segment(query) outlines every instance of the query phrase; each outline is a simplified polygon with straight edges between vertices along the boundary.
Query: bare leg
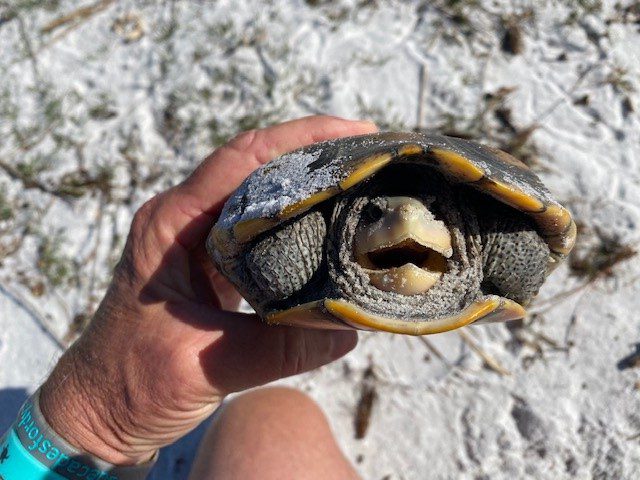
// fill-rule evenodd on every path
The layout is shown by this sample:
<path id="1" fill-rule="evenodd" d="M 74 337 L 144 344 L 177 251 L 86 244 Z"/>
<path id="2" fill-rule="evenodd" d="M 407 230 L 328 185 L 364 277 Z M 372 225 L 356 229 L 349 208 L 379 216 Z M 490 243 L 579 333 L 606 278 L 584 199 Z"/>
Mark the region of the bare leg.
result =
<path id="1" fill-rule="evenodd" d="M 285 480 L 290 479 L 357 480 L 358 476 L 338 447 L 325 417 L 314 401 L 299 391 L 281 387 L 260 389 L 242 395 L 224 406 L 204 437 L 189 480 L 215 480 L 238 479 Z"/>

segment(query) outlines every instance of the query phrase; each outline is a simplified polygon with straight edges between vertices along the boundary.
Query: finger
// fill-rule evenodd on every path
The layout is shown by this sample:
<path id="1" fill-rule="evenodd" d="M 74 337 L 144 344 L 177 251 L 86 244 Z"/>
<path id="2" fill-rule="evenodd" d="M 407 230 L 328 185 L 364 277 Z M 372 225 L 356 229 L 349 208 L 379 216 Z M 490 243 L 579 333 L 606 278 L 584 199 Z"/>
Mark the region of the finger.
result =
<path id="1" fill-rule="evenodd" d="M 219 330 L 212 334 L 213 341 L 200 351 L 200 363 L 210 384 L 218 391 L 226 394 L 261 385 L 282 378 L 311 370 L 336 360 L 353 349 L 357 343 L 357 332 L 350 330 L 319 330 L 280 326 L 271 326 L 256 321 L 255 317 L 239 314 L 226 314 L 227 321 L 221 337 Z"/>
<path id="2" fill-rule="evenodd" d="M 232 311 L 237 311 L 242 300 L 242 297 L 233 284 L 228 280 L 214 267 L 210 269 L 209 277 L 213 286 L 214 290 L 217 294 L 220 300 L 220 306 L 223 310 Z M 209 261 L 209 265 L 213 264 Z"/>
<path id="3" fill-rule="evenodd" d="M 276 157 L 290 151 L 318 142 L 341 137 L 375 132 L 377 128 L 373 123 L 365 121 L 351 121 L 335 117 L 319 116 L 310 116 L 259 130 L 244 132 L 219 149 L 203 162 L 184 183 L 184 191 L 195 196 L 202 211 L 210 211 L 233 192 L 252 171 Z"/>
<path id="4" fill-rule="evenodd" d="M 198 297 L 221 309 L 229 311 L 237 311 L 242 298 L 234 286 L 219 272 L 211 261 L 202 243 L 191 252 L 189 269 L 190 275 L 191 287 Z"/>
<path id="5" fill-rule="evenodd" d="M 357 135 L 375 132 L 377 129 L 372 122 L 350 121 L 334 117 L 312 116 L 288 122 L 263 129 L 245 132 L 214 152 L 184 182 L 168 192 L 163 205 L 166 210 L 162 216 L 165 222 L 172 220 L 170 227 L 175 234 L 180 233 L 179 242 L 189 248 L 203 240 L 227 198 L 253 170 L 277 156 L 313 143 L 340 137 Z"/>

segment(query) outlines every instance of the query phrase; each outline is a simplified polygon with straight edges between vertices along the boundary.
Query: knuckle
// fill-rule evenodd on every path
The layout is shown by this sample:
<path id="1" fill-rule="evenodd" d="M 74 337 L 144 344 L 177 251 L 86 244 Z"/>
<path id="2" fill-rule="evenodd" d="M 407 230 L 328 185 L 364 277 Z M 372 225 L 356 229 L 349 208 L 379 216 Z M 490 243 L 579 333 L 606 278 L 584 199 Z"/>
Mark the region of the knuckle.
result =
<path id="1" fill-rule="evenodd" d="M 304 371 L 307 361 L 307 355 L 304 335 L 295 329 L 287 329 L 283 333 L 283 349 L 281 369 L 281 376 L 286 377 L 294 375 Z"/>
<path id="2" fill-rule="evenodd" d="M 128 237 L 123 253 L 117 266 L 116 271 L 121 273 L 126 272 L 129 277 L 134 273 L 139 274 L 146 269 L 143 268 L 147 261 L 147 240 L 148 234 L 153 228 L 153 220 L 156 215 L 160 203 L 159 194 L 146 201 L 135 213 L 132 220 Z"/>
<path id="3" fill-rule="evenodd" d="M 132 222 L 132 233 L 139 233 L 147 228 L 158 207 L 160 195 L 156 195 L 141 205 L 135 213 Z"/>
<path id="4" fill-rule="evenodd" d="M 269 150 L 270 139 L 265 130 L 253 129 L 239 134 L 218 150 L 221 155 L 231 152 L 242 155 L 248 160 L 252 160 L 257 162 L 257 166 L 264 163 L 270 159 Z"/>
<path id="5" fill-rule="evenodd" d="M 242 132 L 234 137 L 228 144 L 229 147 L 237 150 L 244 151 L 250 149 L 256 142 L 259 136 L 259 130 L 255 129 Z"/>

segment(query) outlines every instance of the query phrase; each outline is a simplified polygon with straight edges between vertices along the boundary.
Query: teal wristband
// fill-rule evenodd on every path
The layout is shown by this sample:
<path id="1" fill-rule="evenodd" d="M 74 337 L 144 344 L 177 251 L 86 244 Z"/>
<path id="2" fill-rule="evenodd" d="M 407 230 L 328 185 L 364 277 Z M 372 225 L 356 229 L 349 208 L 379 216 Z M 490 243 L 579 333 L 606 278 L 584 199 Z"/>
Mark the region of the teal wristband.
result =
<path id="1" fill-rule="evenodd" d="M 58 474 L 53 472 L 35 459 L 29 453 L 21 443 L 13 429 L 10 429 L 0 441 L 0 479 L 7 480 L 19 480 L 23 479 L 36 480 L 67 480 Z"/>
<path id="2" fill-rule="evenodd" d="M 39 409 L 39 392 L 36 392 L 22 407 L 12 427 L 0 440 L 0 480 L 144 480 L 157 460 L 157 453 L 152 460 L 144 465 L 128 466 L 114 466 L 85 452 L 78 451 L 63 439 L 47 424 Z"/>

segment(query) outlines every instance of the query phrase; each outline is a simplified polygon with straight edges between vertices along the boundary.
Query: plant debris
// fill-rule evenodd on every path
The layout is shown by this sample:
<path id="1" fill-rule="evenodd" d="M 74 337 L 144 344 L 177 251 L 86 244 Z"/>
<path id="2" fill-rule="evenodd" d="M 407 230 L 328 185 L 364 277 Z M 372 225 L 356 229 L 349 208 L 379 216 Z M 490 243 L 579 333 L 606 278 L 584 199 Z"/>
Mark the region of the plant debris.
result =
<path id="1" fill-rule="evenodd" d="M 501 49 L 506 52 L 512 55 L 518 55 L 524 52 L 524 41 L 521 27 L 516 22 L 509 22 L 505 25 L 505 29 L 501 41 Z"/>
<path id="2" fill-rule="evenodd" d="M 60 27 L 70 24 L 78 23 L 89 18 L 95 14 L 104 10 L 112 4 L 115 0 L 101 0 L 91 5 L 82 7 L 81 7 L 58 18 L 50 22 L 40 29 L 42 34 L 47 34 L 52 32 Z"/>
<path id="3" fill-rule="evenodd" d="M 624 370 L 632 368 L 636 368 L 640 367 L 640 343 L 635 345 L 635 350 L 630 354 L 622 358 L 617 364 L 617 368 L 620 370 Z"/>
<path id="4" fill-rule="evenodd" d="M 569 266 L 573 275 L 591 281 L 603 276 L 609 277 L 613 276 L 615 267 L 620 264 L 636 256 L 638 252 L 635 247 L 621 242 L 617 237 L 609 235 L 596 228 L 594 230 L 596 241 L 586 249 L 575 249 L 569 257 Z M 582 225 L 578 225 L 579 234 L 579 238 L 583 235 L 586 228 Z"/>
<path id="5" fill-rule="evenodd" d="M 355 438 L 360 440 L 365 437 L 369 427 L 372 413 L 378 396 L 374 382 L 376 377 L 371 363 L 364 372 L 361 384 L 360 398 L 357 404 L 354 418 Z"/>
<path id="6" fill-rule="evenodd" d="M 511 375 L 511 372 L 504 367 L 495 359 L 481 348 L 463 328 L 456 330 L 462 339 L 483 361 L 485 367 L 501 375 L 506 376 Z"/>
<path id="7" fill-rule="evenodd" d="M 122 38 L 125 43 L 131 43 L 140 40 L 144 34 L 144 27 L 141 19 L 138 14 L 130 12 L 122 15 L 114 20 L 112 27 L 112 31 Z"/>

